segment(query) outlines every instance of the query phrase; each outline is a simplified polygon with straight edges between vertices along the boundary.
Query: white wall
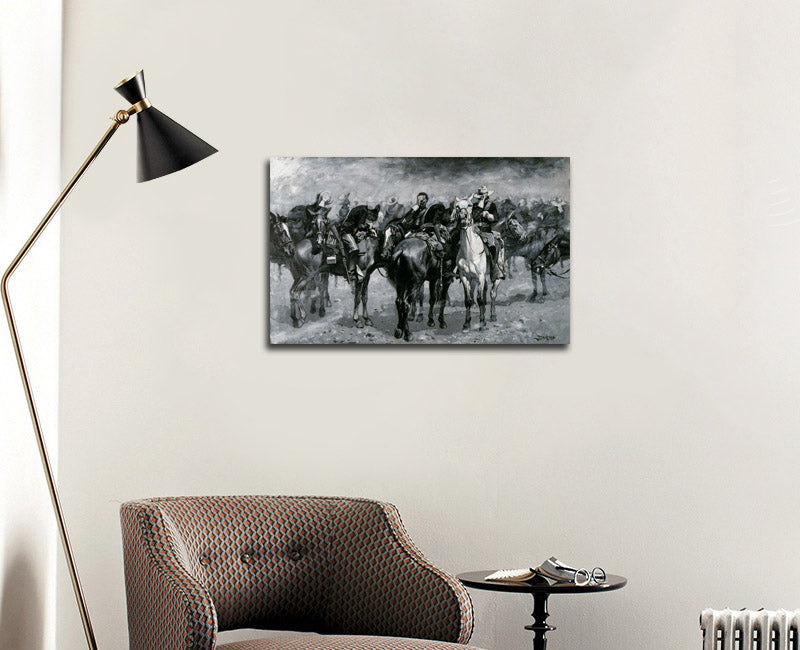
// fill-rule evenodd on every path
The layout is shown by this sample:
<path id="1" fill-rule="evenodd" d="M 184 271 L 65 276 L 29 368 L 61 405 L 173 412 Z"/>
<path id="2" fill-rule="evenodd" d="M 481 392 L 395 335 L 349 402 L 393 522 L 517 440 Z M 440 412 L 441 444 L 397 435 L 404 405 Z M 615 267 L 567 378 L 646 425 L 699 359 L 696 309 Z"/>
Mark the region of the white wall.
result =
<path id="1" fill-rule="evenodd" d="M 0 0 L 0 268 L 2 274 L 59 193 L 61 86 L 61 1 L 22 2 L 16 0 Z M 0 650 L 42 650 L 55 648 L 56 542 L 54 518 L 4 312 L 0 324 Z M 35 398 L 52 463 L 57 460 L 59 224 L 54 221 L 10 280 L 10 295 Z"/>
<path id="2" fill-rule="evenodd" d="M 794 508 L 798 491 L 798 250 L 799 53 L 800 7 L 790 1 L 478 2 L 180 1 L 132 4 L 68 0 L 65 17 L 65 166 L 76 165 L 122 103 L 111 89 L 116 81 L 143 66 L 153 103 L 219 148 L 221 153 L 180 174 L 139 186 L 134 183 L 134 128 L 122 129 L 69 209 L 62 228 L 61 467 L 67 508 L 101 647 L 127 647 L 118 507 L 124 499 L 167 494 L 274 493 L 367 495 L 395 502 L 419 547 L 451 573 L 480 568 L 525 566 L 550 555 L 628 575 L 629 586 L 613 594 L 552 599 L 553 648 L 699 648 L 698 614 L 703 607 L 800 607 L 800 529 Z M 269 349 L 265 347 L 265 160 L 276 155 L 571 155 L 573 232 L 572 343 L 567 349 Z M 528 598 L 476 593 L 476 645 L 502 650 L 528 645 Z M 82 636 L 74 606 L 60 608 L 59 646 L 77 648 Z"/>

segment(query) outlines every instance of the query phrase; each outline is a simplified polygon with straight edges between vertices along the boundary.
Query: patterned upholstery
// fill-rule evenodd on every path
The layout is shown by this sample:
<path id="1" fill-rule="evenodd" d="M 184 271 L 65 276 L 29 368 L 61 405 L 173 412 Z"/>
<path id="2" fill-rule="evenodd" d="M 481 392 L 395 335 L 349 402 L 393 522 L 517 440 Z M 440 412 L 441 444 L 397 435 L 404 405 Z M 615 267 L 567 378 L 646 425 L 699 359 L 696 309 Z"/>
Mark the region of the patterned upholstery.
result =
<path id="1" fill-rule="evenodd" d="M 375 501 L 345 498 L 240 496 L 165 498 L 124 503 L 121 509 L 131 650 L 215 649 L 217 631 L 242 628 L 312 631 L 324 634 L 277 640 L 272 639 L 220 646 L 229 650 L 293 648 L 443 649 L 468 642 L 473 628 L 472 607 L 467 591 L 460 582 L 433 566 L 412 543 L 393 505 Z M 433 640 L 428 642 L 388 637 L 408 637 Z"/>
<path id="2" fill-rule="evenodd" d="M 221 645 L 217 650 L 479 650 L 473 647 L 438 641 L 390 637 L 362 636 L 296 636 L 267 639 L 259 639 Z"/>

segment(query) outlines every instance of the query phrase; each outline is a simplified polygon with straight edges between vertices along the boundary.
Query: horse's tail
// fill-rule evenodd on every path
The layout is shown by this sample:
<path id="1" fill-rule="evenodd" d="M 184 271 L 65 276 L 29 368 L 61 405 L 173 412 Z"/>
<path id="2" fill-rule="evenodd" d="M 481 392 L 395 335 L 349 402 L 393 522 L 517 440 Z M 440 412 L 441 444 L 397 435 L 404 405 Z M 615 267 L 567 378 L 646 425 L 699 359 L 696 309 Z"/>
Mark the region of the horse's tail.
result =
<path id="1" fill-rule="evenodd" d="M 309 278 L 319 274 L 321 265 L 315 262 L 314 256 L 311 252 L 311 244 L 309 240 L 305 239 L 296 244 L 294 253 L 290 260 L 289 267 L 293 277 L 296 279 L 303 278 Z"/>

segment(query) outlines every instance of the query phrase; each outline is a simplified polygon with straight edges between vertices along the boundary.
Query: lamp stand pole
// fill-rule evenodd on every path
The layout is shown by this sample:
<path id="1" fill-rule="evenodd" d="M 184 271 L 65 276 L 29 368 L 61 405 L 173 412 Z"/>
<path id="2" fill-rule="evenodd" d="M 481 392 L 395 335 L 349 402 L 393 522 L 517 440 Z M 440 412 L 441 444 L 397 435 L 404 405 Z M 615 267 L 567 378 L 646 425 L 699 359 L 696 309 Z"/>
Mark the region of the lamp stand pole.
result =
<path id="1" fill-rule="evenodd" d="M 87 641 L 90 650 L 97 650 L 97 645 L 73 555 L 52 469 L 49 460 L 21 348 L 8 292 L 8 283 L 11 276 L 45 229 L 89 166 L 97 157 L 119 127 L 126 122 L 134 111 L 133 107 L 127 111 L 120 109 L 112 119 L 112 124 L 61 193 L 2 276 L 2 300 L 10 330 L 17 362 L 21 377 L 50 495 L 60 537 L 69 570 Z"/>

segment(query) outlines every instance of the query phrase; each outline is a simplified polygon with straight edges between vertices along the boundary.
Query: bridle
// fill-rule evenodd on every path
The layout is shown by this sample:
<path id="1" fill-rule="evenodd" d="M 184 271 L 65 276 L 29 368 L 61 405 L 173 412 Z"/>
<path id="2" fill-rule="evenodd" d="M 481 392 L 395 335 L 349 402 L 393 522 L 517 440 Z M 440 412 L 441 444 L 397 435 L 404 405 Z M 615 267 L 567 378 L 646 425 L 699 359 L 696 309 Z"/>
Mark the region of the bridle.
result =
<path id="1" fill-rule="evenodd" d="M 277 234 L 279 238 L 281 251 L 288 257 L 292 257 L 294 255 L 295 249 L 288 227 L 288 225 L 272 215 L 270 215 L 270 221 L 272 225 L 273 233 Z"/>

